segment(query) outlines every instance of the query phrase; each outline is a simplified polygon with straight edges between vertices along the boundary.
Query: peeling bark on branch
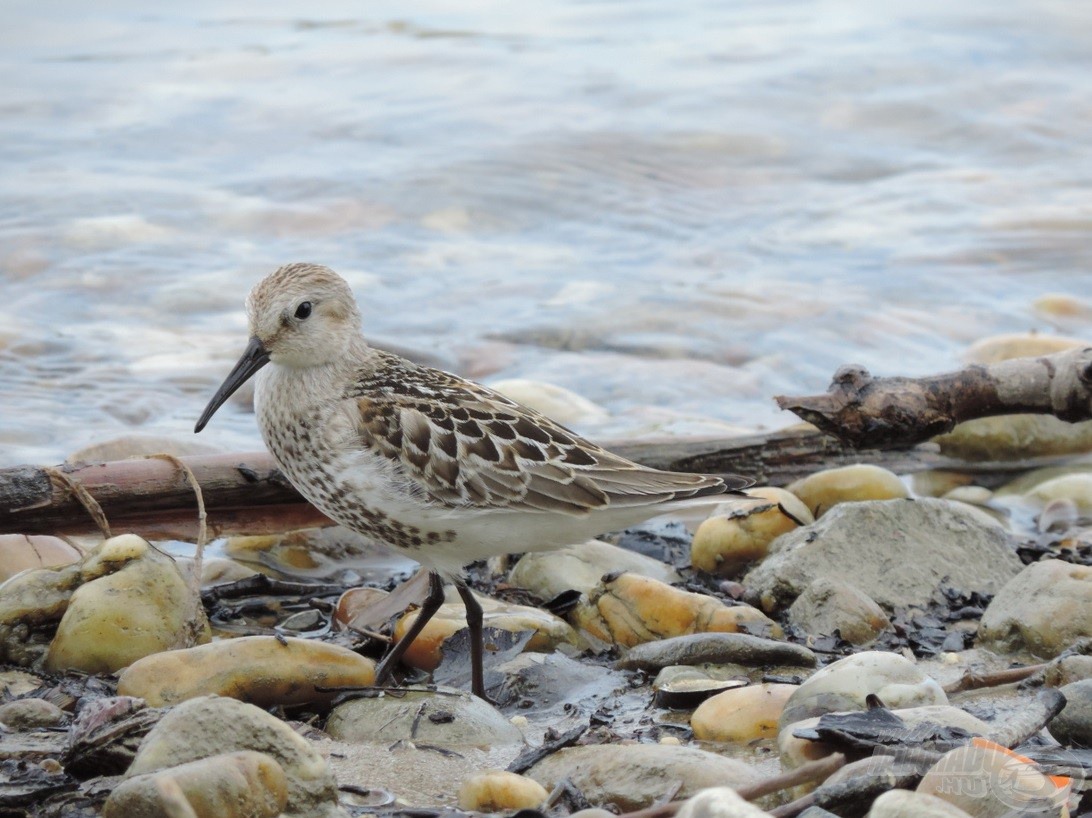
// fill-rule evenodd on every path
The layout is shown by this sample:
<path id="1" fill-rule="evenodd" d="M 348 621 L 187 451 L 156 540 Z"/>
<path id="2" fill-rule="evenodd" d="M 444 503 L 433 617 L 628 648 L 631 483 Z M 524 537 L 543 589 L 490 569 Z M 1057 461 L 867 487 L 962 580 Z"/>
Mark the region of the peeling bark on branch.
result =
<path id="1" fill-rule="evenodd" d="M 1083 348 L 1035 358 L 1019 358 L 988 365 L 974 365 L 956 372 L 921 378 L 873 378 L 862 366 L 845 366 L 837 372 L 826 394 L 802 397 L 776 396 L 777 404 L 855 448 L 909 446 L 951 430 L 957 423 L 987 416 L 1026 413 L 1052 414 L 1063 421 L 1074 422 L 1092 419 L 1092 348 Z"/>
<path id="2" fill-rule="evenodd" d="M 1026 469 L 1058 461 L 1047 459 L 1010 464 L 969 463 L 940 455 L 932 444 L 894 451 L 942 433 L 964 420 L 998 414 L 1030 412 L 1050 413 L 1070 422 L 1092 418 L 1092 347 L 1038 358 L 1017 359 L 928 378 L 873 379 L 860 367 L 842 368 L 828 394 L 804 398 L 778 397 L 778 402 L 840 439 L 833 438 L 808 425 L 728 440 L 608 443 L 608 448 L 639 463 L 662 469 L 707 473 L 742 472 L 763 484 L 782 485 L 821 468 L 868 461 L 902 474 L 938 467 L 976 473 L 980 484 L 993 485 Z M 155 539 L 194 539 L 198 528 L 195 494 L 178 462 L 153 457 L 61 468 L 63 472 L 29 465 L 0 470 L 0 533 L 79 533 L 97 528 L 88 506 L 98 506 L 114 531 L 130 531 Z M 304 501 L 277 469 L 270 455 L 261 453 L 183 458 L 206 499 L 209 536 L 237 533 L 267 533 L 330 524 L 328 519 Z"/>
<path id="3" fill-rule="evenodd" d="M 271 457 L 263 452 L 182 458 L 202 488 L 208 515 L 208 531 L 211 538 L 230 533 L 267 533 L 330 524 L 329 520 L 301 497 L 277 469 Z M 156 457 L 60 467 L 69 480 L 81 484 L 100 506 L 115 533 L 132 532 L 154 539 L 195 539 L 199 527 L 196 497 L 183 472 L 170 462 Z M 59 481 L 52 480 L 47 469 L 30 465 L 0 470 L 0 533 L 73 534 L 96 530 L 95 521 L 77 497 Z"/>
<path id="4" fill-rule="evenodd" d="M 733 472 L 745 474 L 764 484 L 783 485 L 822 468 L 865 462 L 881 465 L 901 474 L 932 468 L 945 468 L 975 473 L 980 485 L 997 485 L 1032 467 L 1059 462 L 1056 458 L 1016 464 L 969 463 L 940 455 L 932 444 L 902 451 L 856 450 L 804 424 L 775 432 L 722 440 L 691 440 L 664 442 L 614 442 L 606 445 L 621 455 L 656 468 L 707 473 Z M 331 524 L 329 520 L 306 502 L 280 473 L 268 452 L 181 458 L 199 482 L 206 505 L 208 536 L 271 533 Z M 151 458 L 61 467 L 70 480 L 78 481 L 100 506 L 114 533 L 131 532 L 153 539 L 195 540 L 199 528 L 195 495 L 180 470 L 166 460 Z M 94 520 L 68 488 L 51 479 L 47 469 L 29 465 L 0 470 L 0 533 L 77 534 L 97 529 Z"/>

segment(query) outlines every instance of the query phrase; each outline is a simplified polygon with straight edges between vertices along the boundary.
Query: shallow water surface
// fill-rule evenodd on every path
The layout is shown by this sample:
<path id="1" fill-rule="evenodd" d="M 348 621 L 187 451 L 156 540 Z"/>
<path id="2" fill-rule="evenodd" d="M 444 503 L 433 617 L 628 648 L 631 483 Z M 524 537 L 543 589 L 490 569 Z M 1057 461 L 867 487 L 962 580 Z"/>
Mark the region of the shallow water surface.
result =
<path id="1" fill-rule="evenodd" d="M 481 379 L 536 378 L 568 387 L 605 407 L 610 419 L 580 427 L 598 436 L 716 433 L 726 424 L 749 428 L 786 425 L 770 396 L 822 390 L 837 366 L 853 360 L 884 374 L 920 374 L 955 367 L 966 344 L 986 334 L 1034 328 L 1088 336 L 1088 312 L 1064 319 L 1036 311 L 1034 299 L 1050 291 L 1084 297 L 1091 285 L 1092 7 L 1078 0 L 868 4 L 852 2 L 605 2 L 323 3 L 319 9 L 234 0 L 163 6 L 10 0 L 0 12 L 0 282 L 1 463 L 57 462 L 82 445 L 133 432 L 191 439 L 193 422 L 246 341 L 242 301 L 251 284 L 282 262 L 308 260 L 329 264 L 348 277 L 362 303 L 367 334 Z M 261 447 L 244 404 L 231 403 L 199 438 L 228 451 Z"/>

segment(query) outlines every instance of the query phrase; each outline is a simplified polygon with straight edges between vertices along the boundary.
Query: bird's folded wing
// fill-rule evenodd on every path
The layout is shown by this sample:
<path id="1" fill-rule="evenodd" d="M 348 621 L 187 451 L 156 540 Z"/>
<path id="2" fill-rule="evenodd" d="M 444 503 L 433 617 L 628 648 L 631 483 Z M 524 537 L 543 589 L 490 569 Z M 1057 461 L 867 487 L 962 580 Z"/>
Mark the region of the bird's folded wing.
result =
<path id="1" fill-rule="evenodd" d="M 602 508 L 636 506 L 723 492 L 726 484 L 718 477 L 657 471 L 635 464 L 582 438 L 544 416 L 486 388 L 431 369 L 426 383 L 416 383 L 402 371 L 398 380 L 378 389 L 374 379 L 348 398 L 359 417 L 357 426 L 362 444 L 390 459 L 429 501 L 446 506 L 549 511 L 580 515 Z"/>

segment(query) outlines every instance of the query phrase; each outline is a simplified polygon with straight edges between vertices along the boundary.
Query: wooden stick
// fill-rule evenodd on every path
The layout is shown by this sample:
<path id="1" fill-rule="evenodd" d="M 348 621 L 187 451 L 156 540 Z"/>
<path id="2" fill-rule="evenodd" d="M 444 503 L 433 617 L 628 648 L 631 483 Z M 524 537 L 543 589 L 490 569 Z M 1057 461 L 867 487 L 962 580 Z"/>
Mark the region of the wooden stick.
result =
<path id="1" fill-rule="evenodd" d="M 898 377 L 874 378 L 861 366 L 843 366 L 835 375 L 827 394 L 802 397 L 776 396 L 780 408 L 787 409 L 826 432 L 855 447 L 908 446 L 951 430 L 959 422 L 988 416 L 1023 413 L 1048 413 L 1070 422 L 1092 419 L 1092 346 L 1035 358 L 1018 358 L 987 365 L 975 365 L 956 372 L 915 379 Z"/>
<path id="2" fill-rule="evenodd" d="M 215 537 L 238 532 L 267 533 L 332 524 L 289 485 L 266 452 L 235 455 L 220 455 L 180 458 L 193 474 L 207 505 L 208 536 Z M 152 538 L 194 540 L 201 526 L 194 488 L 179 477 L 178 464 L 157 457 L 61 467 L 68 480 L 81 486 L 97 502 L 113 530 L 137 533 Z M 79 533 L 94 529 L 89 516 L 72 492 L 56 485 L 48 470 L 30 465 L 0 470 L 0 531 L 20 533 Z"/>
<path id="3" fill-rule="evenodd" d="M 944 686 L 944 692 L 949 695 L 965 691 L 1020 682 L 1041 673 L 1048 667 L 1048 663 L 1043 663 L 1022 667 L 1012 668 L 980 674 L 968 669 L 957 681 Z"/>
<path id="4" fill-rule="evenodd" d="M 1059 457 L 1012 463 L 969 463 L 939 455 L 931 444 L 906 451 L 856 450 L 804 424 L 775 432 L 723 440 L 607 443 L 607 447 L 637 462 L 662 469 L 708 473 L 736 472 L 750 476 L 761 484 L 782 485 L 821 468 L 863 462 L 876 463 L 903 474 L 930 468 L 945 468 L 975 473 L 980 485 L 997 485 L 1028 469 L 1060 462 Z M 191 470 L 205 500 L 209 538 L 238 533 L 263 534 L 331 524 L 330 520 L 306 503 L 279 471 L 268 452 L 179 457 Z M 198 529 L 198 510 L 193 488 L 179 477 L 178 466 L 162 459 L 149 458 L 61 466 L 66 476 L 83 487 L 96 500 L 114 531 L 137 533 L 153 539 L 195 540 Z M 0 533 L 72 534 L 95 530 L 86 510 L 68 489 L 58 486 L 46 468 L 29 465 L 0 469 Z"/>

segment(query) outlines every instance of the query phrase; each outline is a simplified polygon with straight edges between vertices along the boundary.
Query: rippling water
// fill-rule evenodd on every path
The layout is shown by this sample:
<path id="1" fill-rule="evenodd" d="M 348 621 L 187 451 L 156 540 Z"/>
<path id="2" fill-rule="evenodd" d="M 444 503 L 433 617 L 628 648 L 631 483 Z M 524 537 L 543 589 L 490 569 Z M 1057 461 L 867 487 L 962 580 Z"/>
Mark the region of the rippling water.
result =
<path id="1" fill-rule="evenodd" d="M 241 302 L 253 282 L 282 262 L 325 262 L 347 275 L 362 303 L 368 334 L 484 380 L 524 376 L 567 386 L 607 408 L 611 418 L 584 430 L 602 436 L 713 432 L 719 422 L 752 428 L 788 424 L 769 397 L 823 389 L 838 364 L 859 361 L 879 373 L 919 374 L 954 367 L 965 344 L 989 333 L 1033 329 L 1091 335 L 1086 314 L 1064 321 L 1036 311 L 1033 301 L 1048 291 L 1087 297 L 1092 283 L 1092 6 L 1083 0 L 916 3 L 806 2 L 328 2 L 321 5 L 195 0 L 186 4 L 6 0 L 0 12 L 0 282 L 0 462 L 57 462 L 79 446 L 133 432 L 189 438 L 194 420 L 246 341 Z M 230 451 L 260 447 L 252 416 L 232 403 L 200 438 Z"/>

